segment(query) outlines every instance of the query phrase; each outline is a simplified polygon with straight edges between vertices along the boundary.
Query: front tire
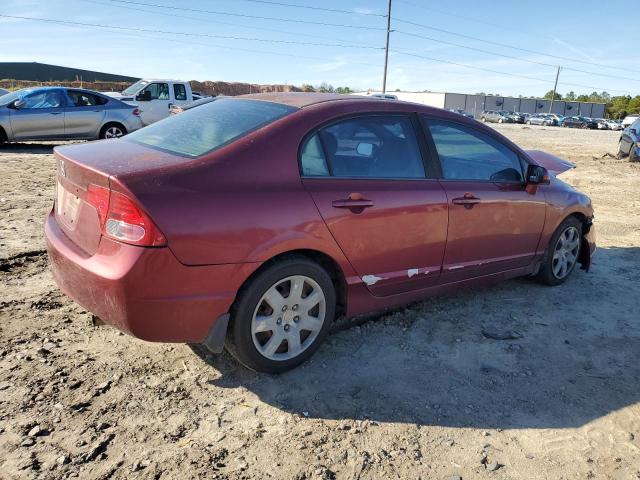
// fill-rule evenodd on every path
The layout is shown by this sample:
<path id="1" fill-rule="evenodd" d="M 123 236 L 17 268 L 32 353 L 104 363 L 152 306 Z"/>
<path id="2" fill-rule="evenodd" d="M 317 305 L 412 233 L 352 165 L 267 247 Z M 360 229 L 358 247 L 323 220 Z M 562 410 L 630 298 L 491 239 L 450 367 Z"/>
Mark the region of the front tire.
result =
<path id="1" fill-rule="evenodd" d="M 550 240 L 546 254 L 538 276 L 538 280 L 546 285 L 555 286 L 564 283 L 569 277 L 574 270 L 580 256 L 580 252 L 582 241 L 582 223 L 576 218 L 572 216 L 564 220 L 556 230 Z"/>
<path id="2" fill-rule="evenodd" d="M 623 152 L 622 143 L 620 140 L 618 146 L 618 151 L 616 157 L 620 160 L 626 157 L 628 155 Z"/>
<path id="3" fill-rule="evenodd" d="M 296 367 L 308 359 L 318 348 L 326 336 L 335 315 L 336 301 L 335 287 L 328 273 L 316 263 L 304 257 L 295 256 L 275 263 L 261 272 L 244 287 L 232 309 L 230 325 L 225 347 L 239 362 L 252 370 L 269 373 L 280 373 Z"/>

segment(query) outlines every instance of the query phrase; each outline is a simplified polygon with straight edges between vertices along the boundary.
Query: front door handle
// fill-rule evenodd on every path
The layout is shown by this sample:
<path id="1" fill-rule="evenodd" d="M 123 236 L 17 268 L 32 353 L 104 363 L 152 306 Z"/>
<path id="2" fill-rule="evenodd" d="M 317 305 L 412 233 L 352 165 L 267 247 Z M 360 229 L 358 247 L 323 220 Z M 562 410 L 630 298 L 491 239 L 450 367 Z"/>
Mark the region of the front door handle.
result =
<path id="1" fill-rule="evenodd" d="M 458 205 L 463 205 L 467 209 L 471 209 L 476 204 L 480 203 L 482 201 L 476 197 L 472 194 L 466 194 L 462 197 L 454 198 L 452 201 L 453 204 Z"/>
<path id="2" fill-rule="evenodd" d="M 360 194 L 356 193 L 352 193 L 345 199 L 334 200 L 331 205 L 335 208 L 343 208 L 350 209 L 354 213 L 361 213 L 365 208 L 374 207 L 374 202 L 365 198 Z"/>

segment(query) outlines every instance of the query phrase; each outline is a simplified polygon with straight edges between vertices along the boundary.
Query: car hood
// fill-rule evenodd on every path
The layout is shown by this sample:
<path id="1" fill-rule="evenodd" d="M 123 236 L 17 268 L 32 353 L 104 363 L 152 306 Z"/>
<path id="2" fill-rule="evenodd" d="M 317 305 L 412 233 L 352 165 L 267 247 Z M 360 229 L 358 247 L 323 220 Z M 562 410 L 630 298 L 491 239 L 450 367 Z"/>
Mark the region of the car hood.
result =
<path id="1" fill-rule="evenodd" d="M 536 150 L 527 150 L 526 153 L 539 165 L 547 169 L 551 173 L 556 176 L 568 170 L 575 168 L 576 165 L 563 159 L 542 151 Z"/>

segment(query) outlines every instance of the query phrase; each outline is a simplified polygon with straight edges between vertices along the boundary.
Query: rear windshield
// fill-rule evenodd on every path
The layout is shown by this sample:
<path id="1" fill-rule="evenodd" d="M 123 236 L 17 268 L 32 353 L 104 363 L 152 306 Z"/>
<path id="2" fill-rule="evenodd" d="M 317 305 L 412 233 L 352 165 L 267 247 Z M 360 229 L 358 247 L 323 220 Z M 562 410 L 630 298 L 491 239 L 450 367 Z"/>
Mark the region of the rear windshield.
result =
<path id="1" fill-rule="evenodd" d="M 207 104 L 190 109 L 127 135 L 125 138 L 147 146 L 153 147 L 176 154 L 191 157 L 197 157 L 221 147 L 298 109 L 290 106 L 265 101 L 227 98 L 222 98 Z"/>

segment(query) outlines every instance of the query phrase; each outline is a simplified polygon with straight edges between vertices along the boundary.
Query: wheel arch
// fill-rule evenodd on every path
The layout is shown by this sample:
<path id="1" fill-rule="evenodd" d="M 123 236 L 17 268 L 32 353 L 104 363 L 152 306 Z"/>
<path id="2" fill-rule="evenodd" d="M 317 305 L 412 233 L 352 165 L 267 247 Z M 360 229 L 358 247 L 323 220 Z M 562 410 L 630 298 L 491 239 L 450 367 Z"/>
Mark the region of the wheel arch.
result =
<path id="1" fill-rule="evenodd" d="M 318 264 L 328 273 L 332 280 L 336 293 L 336 316 L 346 313 L 347 299 L 347 285 L 346 276 L 338 261 L 326 253 L 315 249 L 295 249 L 276 254 L 265 261 L 247 277 L 238 290 L 230 310 L 232 309 L 240 294 L 250 283 L 253 279 L 263 271 L 279 261 L 294 258 L 305 258 Z"/>
<path id="2" fill-rule="evenodd" d="M 0 143 L 8 141 L 8 135 L 3 126 L 1 124 L 0 126 Z"/>
<path id="3" fill-rule="evenodd" d="M 576 218 L 580 222 L 582 227 L 581 237 L 581 246 L 578 261 L 581 265 L 581 268 L 587 271 L 589 270 L 591 262 L 591 253 L 589 244 L 586 238 L 586 236 L 590 231 L 592 223 L 592 219 L 582 212 L 576 211 L 569 214 L 566 218 Z"/>

